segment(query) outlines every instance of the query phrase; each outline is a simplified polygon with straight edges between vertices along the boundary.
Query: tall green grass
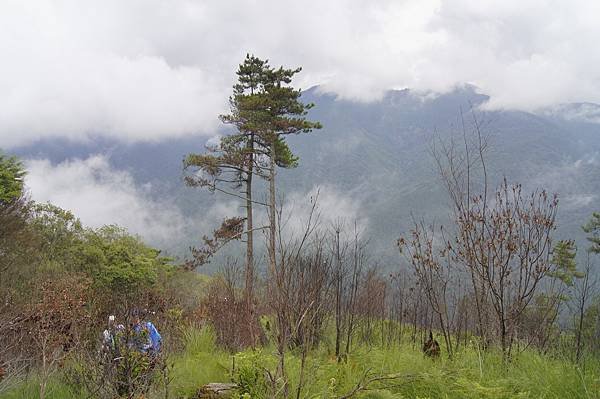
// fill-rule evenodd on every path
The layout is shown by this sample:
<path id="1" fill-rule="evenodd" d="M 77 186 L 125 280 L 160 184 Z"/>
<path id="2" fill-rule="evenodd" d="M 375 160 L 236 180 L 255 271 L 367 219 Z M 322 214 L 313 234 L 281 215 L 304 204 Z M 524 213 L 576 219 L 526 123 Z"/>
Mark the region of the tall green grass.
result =
<path id="1" fill-rule="evenodd" d="M 35 399 L 39 398 L 39 379 L 33 374 L 20 384 L 7 392 L 0 394 L 0 398 L 5 399 Z M 49 380 L 46 390 L 46 399 L 83 399 L 87 397 L 87 395 L 75 392 L 64 382 L 57 375 Z"/>
<path id="2" fill-rule="evenodd" d="M 503 364 L 501 353 L 496 351 L 481 352 L 475 347 L 464 348 L 451 360 L 444 357 L 434 360 L 427 358 L 410 344 L 385 347 L 358 347 L 349 355 L 347 361 L 340 363 L 325 350 L 315 351 L 309 357 L 306 368 L 306 378 L 301 398 L 332 398 L 341 396 L 351 391 L 361 380 L 377 375 L 392 375 L 397 378 L 384 382 L 376 382 L 370 385 L 368 390 L 360 392 L 356 397 L 373 398 L 534 398 L 600 398 L 600 371 L 597 364 L 589 363 L 585 373 L 568 360 L 551 358 L 529 350 L 516 355 L 510 365 Z M 300 357 L 290 352 L 287 358 L 287 371 L 290 381 L 290 392 L 295 394 L 300 370 Z M 273 353 L 265 353 L 264 365 L 273 364 Z M 253 397 L 268 397 L 268 391 L 253 392 Z M 252 359 L 257 364 L 261 360 Z"/>
<path id="3" fill-rule="evenodd" d="M 232 356 L 217 347 L 215 335 L 210 327 L 205 326 L 201 328 L 188 327 L 184 332 L 184 338 L 185 348 L 183 353 L 172 356 L 169 361 L 172 367 L 169 375 L 172 379 L 169 390 L 175 398 L 192 398 L 201 386 L 211 382 L 225 382 L 230 381 L 230 364 L 232 360 Z"/>
<path id="4" fill-rule="evenodd" d="M 510 364 L 503 364 L 501 352 L 494 350 L 483 352 L 475 345 L 461 348 L 452 360 L 443 356 L 435 360 L 424 357 L 417 346 L 405 343 L 386 346 L 371 346 L 363 345 L 355 347 L 344 362 L 338 362 L 327 345 L 323 345 L 310 353 L 306 361 L 305 378 L 300 397 L 304 399 L 333 399 L 348 393 L 367 375 L 394 375 L 395 379 L 371 384 L 368 389 L 357 394 L 355 398 L 385 399 L 397 398 L 600 398 L 600 362 L 591 359 L 582 367 L 576 366 L 569 360 L 541 354 L 531 349 L 516 354 Z M 184 329 L 184 351 L 169 357 L 172 381 L 169 388 L 171 398 L 193 398 L 201 386 L 207 383 L 235 381 L 241 384 L 240 396 L 257 399 L 271 397 L 267 371 L 274 373 L 277 363 L 276 350 L 271 346 L 246 350 L 233 355 L 218 348 L 215 342 L 215 334 L 209 327 L 195 328 Z M 286 356 L 286 371 L 288 376 L 290 398 L 295 398 L 300 376 L 300 354 L 291 350 Z M 37 398 L 37 381 L 32 378 L 14 390 L 1 396 L 2 399 Z M 51 383 L 49 398 L 79 399 L 57 375 Z M 147 397 L 165 397 L 162 388 Z"/>

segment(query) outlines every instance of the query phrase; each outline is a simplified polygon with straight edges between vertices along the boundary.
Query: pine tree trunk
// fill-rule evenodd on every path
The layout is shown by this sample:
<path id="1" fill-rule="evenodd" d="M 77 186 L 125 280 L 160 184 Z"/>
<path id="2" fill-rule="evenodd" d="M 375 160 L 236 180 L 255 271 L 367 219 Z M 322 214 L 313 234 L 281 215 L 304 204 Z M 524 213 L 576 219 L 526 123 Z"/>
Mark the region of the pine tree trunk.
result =
<path id="1" fill-rule="evenodd" d="M 247 244 L 246 259 L 246 279 L 245 283 L 247 320 L 251 339 L 252 346 L 256 345 L 256 335 L 254 329 L 254 294 L 253 290 L 254 276 L 253 240 L 253 224 L 252 189 L 254 150 L 254 138 L 252 133 L 247 147 L 250 152 L 247 168 L 246 187 Z"/>
<path id="2" fill-rule="evenodd" d="M 271 271 L 275 277 L 276 270 L 276 209 L 275 176 L 275 142 L 272 142 L 270 150 L 269 184 L 269 249 L 269 262 Z"/>

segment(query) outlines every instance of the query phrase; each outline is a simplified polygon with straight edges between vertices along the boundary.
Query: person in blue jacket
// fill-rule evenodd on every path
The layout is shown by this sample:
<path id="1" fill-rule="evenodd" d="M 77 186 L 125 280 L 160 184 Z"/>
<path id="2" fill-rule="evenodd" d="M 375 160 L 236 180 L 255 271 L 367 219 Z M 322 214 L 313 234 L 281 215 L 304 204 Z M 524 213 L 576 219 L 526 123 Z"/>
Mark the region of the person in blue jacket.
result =
<path id="1" fill-rule="evenodd" d="M 153 354 L 159 353 L 161 348 L 162 342 L 162 338 L 160 334 L 152 322 L 148 321 L 144 323 L 148 332 L 151 345 L 149 351 Z"/>
<path id="2" fill-rule="evenodd" d="M 133 329 L 136 335 L 136 346 L 140 352 L 155 356 L 160 352 L 162 344 L 162 337 L 153 323 L 149 321 L 142 322 L 140 319 L 139 314 L 136 313 L 134 317 L 134 324 Z"/>

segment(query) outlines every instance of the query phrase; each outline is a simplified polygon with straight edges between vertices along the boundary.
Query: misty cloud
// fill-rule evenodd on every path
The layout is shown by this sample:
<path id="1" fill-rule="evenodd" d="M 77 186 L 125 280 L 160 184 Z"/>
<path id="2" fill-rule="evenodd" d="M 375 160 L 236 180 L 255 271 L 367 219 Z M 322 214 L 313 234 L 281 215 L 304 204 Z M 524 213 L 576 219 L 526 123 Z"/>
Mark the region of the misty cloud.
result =
<path id="1" fill-rule="evenodd" d="M 318 223 L 320 231 L 328 231 L 338 224 L 343 224 L 344 230 L 349 236 L 353 233 L 355 224 L 360 237 L 368 230 L 368 219 L 364 215 L 362 202 L 342 193 L 334 186 L 324 185 L 326 186 L 316 186 L 307 192 L 293 192 L 285 198 L 282 216 L 283 224 L 286 234 L 297 237 L 302 235 L 305 230 L 311 214 L 311 210 L 316 201 L 313 217 L 313 223 Z M 343 237 L 347 240 L 351 237 Z"/>
<path id="2" fill-rule="evenodd" d="M 85 159 L 70 159 L 55 165 L 45 159 L 26 160 L 27 173 L 26 184 L 33 199 L 38 202 L 49 202 L 73 212 L 86 226 L 97 227 L 109 224 L 117 224 L 142 237 L 150 243 L 159 247 L 179 251 L 190 245 L 199 245 L 202 234 L 208 234 L 220 225 L 224 218 L 241 214 L 239 201 L 221 198 L 212 205 L 186 216 L 170 199 L 155 200 L 151 197 L 152 187 L 150 183 L 136 183 L 128 172 L 114 169 L 105 156 L 96 155 Z M 284 198 L 283 216 L 285 233 L 290 237 L 303 233 L 314 200 L 318 200 L 315 214 L 322 229 L 330 229 L 335 223 L 343 221 L 350 232 L 356 221 L 358 233 L 363 234 L 368 227 L 368 221 L 361 212 L 362 206 L 361 202 L 344 195 L 333 186 L 315 187 L 308 192 L 292 192 Z M 256 225 L 267 225 L 268 221 L 265 209 L 258 206 L 255 211 Z"/>
<path id="3" fill-rule="evenodd" d="M 116 224 L 125 228 L 131 233 L 139 235 L 150 244 L 183 255 L 190 245 L 198 245 L 203 234 L 208 234 L 220 225 L 224 218 L 239 214 L 239 202 L 231 200 L 220 200 L 211 205 L 187 215 L 168 198 L 155 199 L 150 196 L 154 187 L 149 183 L 136 183 L 128 172 L 113 168 L 105 156 L 96 155 L 85 159 L 72 159 L 53 165 L 47 159 L 27 160 L 26 165 L 27 169 L 26 184 L 33 200 L 43 203 L 48 202 L 73 212 L 88 227 L 99 227 L 109 224 Z"/>
<path id="4" fill-rule="evenodd" d="M 600 161 L 597 152 L 589 153 L 580 158 L 573 161 L 564 161 L 554 166 L 549 167 L 539 171 L 536 177 L 529 182 L 526 186 L 532 190 L 542 188 L 546 189 L 550 193 L 555 193 L 559 195 L 560 205 L 560 209 L 571 211 L 574 210 L 584 209 L 591 206 L 597 198 L 597 194 L 589 190 L 593 183 L 589 181 L 589 176 L 594 176 Z"/>
<path id="5" fill-rule="evenodd" d="M 488 108 L 513 108 L 531 110 L 560 103 L 579 101 L 600 102 L 600 53 L 594 50 L 600 37 L 600 3 L 586 0 L 559 2 L 548 0 L 521 1 L 429 0 L 385 1 L 381 2 L 349 1 L 265 2 L 125 1 L 80 2 L 64 0 L 38 3 L 10 0 L 0 5 L 0 50 L 3 60 L 0 76 L 0 146 L 13 147 L 43 138 L 60 136 L 79 141 L 100 134 L 127 141 L 156 140 L 193 133 L 213 136 L 218 125 L 217 115 L 225 110 L 236 67 L 247 51 L 271 59 L 273 64 L 298 65 L 305 67 L 297 83 L 303 87 L 322 83 L 321 90 L 359 101 L 378 100 L 386 89 L 407 87 L 425 93 L 444 92 L 464 83 L 474 84 L 491 97 Z"/>
<path id="6" fill-rule="evenodd" d="M 600 105 L 588 103 L 580 103 L 578 104 L 561 104 L 557 106 L 550 107 L 542 111 L 542 114 L 561 118 L 570 121 L 593 123 L 597 123 L 600 124 Z"/>
<path id="7" fill-rule="evenodd" d="M 98 227 L 108 224 L 118 224 L 156 244 L 174 240 L 183 235 L 185 223 L 184 218 L 179 210 L 170 206 L 167 202 L 160 202 L 150 199 L 148 193 L 151 187 L 136 187 L 131 176 L 125 172 L 112 169 L 107 160 L 101 156 L 94 156 L 84 160 L 69 160 L 54 166 L 47 160 L 31 160 L 27 162 L 28 173 L 26 183 L 34 200 L 41 202 L 50 202 L 65 209 L 71 210 L 87 226 Z"/>

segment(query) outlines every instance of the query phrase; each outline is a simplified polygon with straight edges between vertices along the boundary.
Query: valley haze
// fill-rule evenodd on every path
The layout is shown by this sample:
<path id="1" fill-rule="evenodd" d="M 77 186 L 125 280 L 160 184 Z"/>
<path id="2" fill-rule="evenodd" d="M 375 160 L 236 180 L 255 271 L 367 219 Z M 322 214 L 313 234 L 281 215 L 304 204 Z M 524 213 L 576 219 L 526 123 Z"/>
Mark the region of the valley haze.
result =
<path id="1" fill-rule="evenodd" d="M 282 187 L 291 203 L 306 204 L 311 195 L 320 187 L 322 212 L 328 223 L 342 217 L 349 221 L 359 220 L 366 236 L 371 237 L 377 253 L 391 263 L 396 255 L 395 239 L 412 227 L 412 222 L 426 216 L 440 223 L 447 221 L 450 208 L 430 151 L 434 135 L 447 139 L 461 133 L 461 111 L 469 121 L 473 111 L 490 137 L 490 157 L 496 185 L 504 176 L 530 190 L 542 187 L 560 197 L 558 236 L 584 239 L 580 227 L 595 208 L 600 190 L 600 182 L 596 172 L 600 161 L 600 125 L 596 119 L 600 108 L 597 104 L 564 104 L 537 112 L 485 110 L 488 98 L 467 84 L 446 94 L 425 96 L 407 90 L 386 92 L 382 99 L 366 103 L 340 99 L 315 87 L 304 92 L 303 100 L 316 103 L 309 117 L 322 121 L 324 128 L 307 141 L 300 137 L 289 138 L 300 158 L 300 165 L 294 169 L 280 171 Z M 212 194 L 186 187 L 182 180 L 182 157 L 189 152 L 202 151 L 208 139 L 200 134 L 148 142 L 124 143 L 118 140 L 99 136 L 80 141 L 61 139 L 41 140 L 34 144 L 13 148 L 12 152 L 27 160 L 29 172 L 27 183 L 35 200 L 48 201 L 73 211 L 87 224 L 97 227 L 107 223 L 119 224 L 173 255 L 185 258 L 189 246 L 197 244 L 200 237 L 216 228 L 224 217 L 241 212 L 238 202 L 218 193 Z M 227 134 L 227 129 L 219 129 L 214 134 Z"/>

